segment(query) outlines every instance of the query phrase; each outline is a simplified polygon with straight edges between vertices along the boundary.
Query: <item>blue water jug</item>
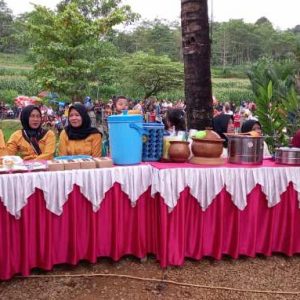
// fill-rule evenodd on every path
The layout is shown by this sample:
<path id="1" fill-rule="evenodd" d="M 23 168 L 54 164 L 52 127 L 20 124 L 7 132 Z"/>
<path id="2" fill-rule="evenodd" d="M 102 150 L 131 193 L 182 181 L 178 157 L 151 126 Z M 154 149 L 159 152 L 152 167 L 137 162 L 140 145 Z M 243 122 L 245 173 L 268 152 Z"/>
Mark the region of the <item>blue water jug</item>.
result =
<path id="1" fill-rule="evenodd" d="M 108 123 L 110 146 L 111 156 L 114 164 L 121 165 L 132 165 L 140 163 L 142 159 L 142 147 L 143 135 L 148 133 L 143 129 L 143 115 L 127 115 L 125 111 L 125 113 L 118 115 L 113 115 L 108 117 Z"/>

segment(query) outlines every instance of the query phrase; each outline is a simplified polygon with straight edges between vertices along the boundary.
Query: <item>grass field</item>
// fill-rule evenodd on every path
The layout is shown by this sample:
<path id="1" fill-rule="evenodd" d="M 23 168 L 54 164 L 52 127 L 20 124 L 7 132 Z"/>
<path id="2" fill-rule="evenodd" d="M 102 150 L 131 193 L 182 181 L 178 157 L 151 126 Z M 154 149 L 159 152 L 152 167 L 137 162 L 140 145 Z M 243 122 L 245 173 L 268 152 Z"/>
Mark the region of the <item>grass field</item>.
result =
<path id="1" fill-rule="evenodd" d="M 5 68 L 21 70 L 19 69 L 25 69 L 29 70 L 32 69 L 32 63 L 28 62 L 25 55 L 19 54 L 10 54 L 0 53 L 0 68 Z"/>
<path id="2" fill-rule="evenodd" d="M 7 54 L 0 53 L 0 101 L 4 101 L 7 103 L 11 103 L 16 96 L 23 94 L 29 96 L 37 95 L 38 91 L 34 85 L 27 79 L 27 75 L 29 75 L 32 69 L 32 64 L 28 61 L 26 59 L 25 55 Z M 253 100 L 254 96 L 251 89 L 250 82 L 247 78 L 242 78 L 242 68 L 241 66 L 236 75 L 237 77 L 228 77 L 228 74 L 223 74 L 224 78 L 221 78 L 222 73 L 220 67 L 212 68 L 212 80 L 213 94 L 220 102 L 231 101 L 238 104 L 243 100 Z M 161 98 L 180 99 L 184 98 L 184 91 L 180 89 L 177 91 L 171 91 L 166 93 L 162 93 L 157 97 Z M 230 74 L 235 75 L 232 71 Z"/>
<path id="3" fill-rule="evenodd" d="M 2 129 L 4 135 L 5 141 L 7 141 L 9 137 L 10 137 L 12 133 L 19 129 L 21 129 L 21 124 L 19 120 L 1 120 L 0 123 L 0 129 Z"/>

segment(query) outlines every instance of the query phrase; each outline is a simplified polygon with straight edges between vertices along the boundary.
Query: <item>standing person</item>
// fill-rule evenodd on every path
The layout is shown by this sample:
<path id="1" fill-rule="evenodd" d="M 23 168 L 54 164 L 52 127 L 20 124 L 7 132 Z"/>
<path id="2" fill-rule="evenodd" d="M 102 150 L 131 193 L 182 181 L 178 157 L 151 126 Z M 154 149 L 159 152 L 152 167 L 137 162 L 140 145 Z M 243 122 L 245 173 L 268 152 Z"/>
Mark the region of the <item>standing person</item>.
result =
<path id="1" fill-rule="evenodd" d="M 93 157 L 101 157 L 101 148 L 102 136 L 100 132 L 95 128 L 91 126 L 91 120 L 85 107 L 81 104 L 75 104 L 69 107 L 68 126 L 62 131 L 60 135 L 58 149 L 59 155 L 89 155 Z"/>
<path id="2" fill-rule="evenodd" d="M 295 134 L 292 139 L 292 146 L 295 147 L 300 148 L 300 130 L 298 130 Z"/>
<path id="3" fill-rule="evenodd" d="M 231 110 L 231 106 L 229 102 L 225 102 L 224 106 L 224 110 L 223 113 L 229 115 L 233 115 L 233 111 Z"/>
<path id="4" fill-rule="evenodd" d="M 23 128 L 22 130 L 18 130 L 12 134 L 7 143 L 6 149 L 7 155 L 16 155 L 18 152 L 24 160 L 42 159 L 46 159 L 48 160 L 53 158 L 55 150 L 55 134 L 50 130 L 46 130 L 41 127 L 42 123 L 42 115 L 40 109 L 36 106 L 30 105 L 23 108 L 20 118 Z"/>

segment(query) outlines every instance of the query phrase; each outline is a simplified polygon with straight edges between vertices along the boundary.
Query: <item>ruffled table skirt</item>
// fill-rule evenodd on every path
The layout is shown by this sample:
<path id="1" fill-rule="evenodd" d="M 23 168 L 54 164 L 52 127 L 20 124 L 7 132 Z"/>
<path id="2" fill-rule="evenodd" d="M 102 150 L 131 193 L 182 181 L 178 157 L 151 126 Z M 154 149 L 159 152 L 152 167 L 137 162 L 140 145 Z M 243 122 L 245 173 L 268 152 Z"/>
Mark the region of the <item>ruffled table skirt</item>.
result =
<path id="1" fill-rule="evenodd" d="M 247 197 L 247 207 L 241 211 L 234 203 L 231 196 L 224 187 L 204 212 L 197 200 L 192 196 L 188 186 L 182 191 L 176 205 L 171 212 L 159 193 L 151 196 L 151 186 L 140 196 L 134 208 L 127 194 L 123 192 L 120 183 L 115 183 L 106 193 L 99 210 L 95 212 L 92 204 L 81 192 L 79 187 L 75 185 L 63 207 L 62 215 L 57 215 L 47 209 L 43 191 L 37 189 L 28 199 L 19 219 L 9 213 L 0 200 L 0 280 L 7 280 L 17 274 L 28 276 L 32 268 L 52 269 L 55 264 L 67 263 L 75 265 L 81 260 L 96 262 L 98 257 L 108 257 L 118 261 L 123 255 L 133 255 L 141 259 L 148 254 L 154 254 L 162 267 L 173 265 L 179 266 L 184 264 L 185 258 L 200 259 L 206 255 L 220 260 L 224 254 L 235 258 L 244 255 L 252 257 L 258 254 L 270 255 L 277 252 L 283 253 L 289 256 L 300 252 L 300 210 L 298 206 L 298 195 L 294 188 L 293 184 L 289 184 L 286 190 L 280 197 L 280 202 L 272 207 L 268 207 L 268 203 L 260 185 L 256 185 Z"/>

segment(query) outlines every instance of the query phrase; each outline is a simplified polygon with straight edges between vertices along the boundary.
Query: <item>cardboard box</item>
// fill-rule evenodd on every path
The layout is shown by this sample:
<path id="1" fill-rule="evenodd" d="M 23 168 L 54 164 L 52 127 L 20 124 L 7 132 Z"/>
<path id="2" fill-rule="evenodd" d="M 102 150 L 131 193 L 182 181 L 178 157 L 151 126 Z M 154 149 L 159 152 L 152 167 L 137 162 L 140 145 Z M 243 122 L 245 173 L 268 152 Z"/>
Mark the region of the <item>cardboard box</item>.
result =
<path id="1" fill-rule="evenodd" d="M 60 160 L 48 160 L 47 163 L 49 172 L 50 171 L 63 171 L 65 169 L 64 166 L 64 162 Z"/>
<path id="2" fill-rule="evenodd" d="M 64 165 L 64 169 L 67 170 L 81 169 L 80 168 L 80 161 L 78 160 L 63 160 Z"/>
<path id="3" fill-rule="evenodd" d="M 80 162 L 80 168 L 83 169 L 95 169 L 96 167 L 96 162 L 92 159 L 81 159 Z"/>
<path id="4" fill-rule="evenodd" d="M 101 157 L 99 158 L 93 158 L 96 163 L 97 168 L 108 168 L 113 167 L 113 163 L 111 158 L 107 157 Z"/>

